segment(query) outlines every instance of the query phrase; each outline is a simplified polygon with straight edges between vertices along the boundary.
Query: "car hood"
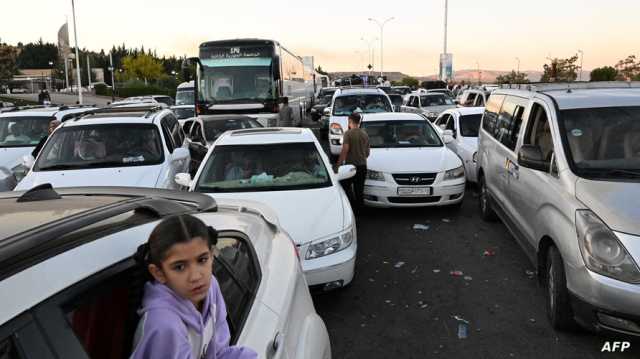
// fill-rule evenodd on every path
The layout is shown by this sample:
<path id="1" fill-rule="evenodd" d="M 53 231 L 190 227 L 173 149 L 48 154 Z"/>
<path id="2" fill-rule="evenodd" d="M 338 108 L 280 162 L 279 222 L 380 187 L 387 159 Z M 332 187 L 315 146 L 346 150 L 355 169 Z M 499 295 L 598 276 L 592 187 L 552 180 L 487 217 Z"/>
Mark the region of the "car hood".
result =
<path id="1" fill-rule="evenodd" d="M 576 184 L 576 197 L 605 222 L 612 230 L 636 235 L 640 235 L 640 199 L 640 185 L 636 182 L 594 181 L 580 178 Z"/>
<path id="2" fill-rule="evenodd" d="M 210 194 L 215 198 L 227 198 L 256 201 L 264 204 L 273 209 L 281 226 L 292 238 L 297 245 L 303 245 L 312 241 L 337 233 L 344 228 L 344 211 L 339 190 L 333 186 L 325 188 L 290 191 L 250 192 L 232 193 L 216 193 Z"/>
<path id="3" fill-rule="evenodd" d="M 35 147 L 13 147 L 11 148 L 0 148 L 0 168 L 4 168 L 10 171 L 15 166 L 22 163 L 22 157 L 25 155 L 30 155 Z"/>
<path id="4" fill-rule="evenodd" d="M 393 173 L 436 173 L 461 166 L 462 164 L 458 156 L 446 147 L 420 147 L 418 148 L 372 148 L 367 163 L 368 169 L 382 172 Z"/>
<path id="5" fill-rule="evenodd" d="M 16 186 L 15 190 L 27 190 L 43 183 L 50 183 L 55 187 L 97 186 L 116 186 L 155 187 L 159 176 L 162 170 L 162 165 L 154 166 L 123 167 L 77 170 L 53 171 L 45 171 L 31 172 Z"/>

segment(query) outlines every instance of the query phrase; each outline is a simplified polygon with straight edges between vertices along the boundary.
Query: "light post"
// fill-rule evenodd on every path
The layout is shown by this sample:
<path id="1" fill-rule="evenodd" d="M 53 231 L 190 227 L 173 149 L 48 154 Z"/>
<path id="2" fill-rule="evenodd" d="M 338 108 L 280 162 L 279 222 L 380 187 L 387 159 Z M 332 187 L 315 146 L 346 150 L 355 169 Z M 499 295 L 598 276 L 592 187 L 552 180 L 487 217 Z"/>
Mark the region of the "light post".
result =
<path id="1" fill-rule="evenodd" d="M 53 61 L 49 61 L 48 63 L 51 69 L 49 76 L 49 88 L 53 89 L 52 83 L 53 79 L 53 71 L 54 71 L 53 67 L 54 63 Z"/>
<path id="2" fill-rule="evenodd" d="M 110 65 L 108 69 L 111 73 L 111 77 L 112 85 L 111 83 L 112 89 L 112 104 L 115 100 L 115 92 L 116 88 L 114 76 L 114 71 L 115 69 L 113 63 L 113 59 L 112 54 L 111 52 L 109 56 L 110 64 Z"/>
<path id="3" fill-rule="evenodd" d="M 382 22 L 372 18 L 367 19 L 377 24 L 379 26 L 380 30 L 380 78 L 381 76 L 382 78 L 384 69 L 383 65 L 384 57 L 383 58 L 384 53 L 383 49 L 384 41 L 383 42 L 384 36 L 383 32 L 385 24 L 394 19 L 394 17 L 390 17 Z"/>
<path id="4" fill-rule="evenodd" d="M 520 65 L 520 61 L 519 57 L 516 57 L 517 65 L 516 77 L 515 79 L 519 84 L 519 79 Z"/>
<path id="5" fill-rule="evenodd" d="M 478 85 L 481 85 L 481 73 L 479 63 L 480 62 L 476 61 L 478 77 Z"/>
<path id="6" fill-rule="evenodd" d="M 83 98 L 81 86 L 81 77 L 80 66 L 79 49 L 77 33 L 77 28 L 75 12 L 75 7 L 74 0 L 71 0 L 74 26 L 75 51 L 76 55 L 77 78 L 78 98 L 80 106 L 83 104 Z"/>
<path id="7" fill-rule="evenodd" d="M 578 81 L 580 82 L 582 77 L 583 63 L 584 56 L 584 52 L 582 50 L 578 50 L 578 52 L 581 56 L 580 68 L 579 77 Z"/>
<path id="8" fill-rule="evenodd" d="M 373 42 L 378 40 L 378 38 L 370 39 L 372 40 L 367 40 L 363 37 L 360 39 L 363 41 L 367 44 L 368 48 L 368 57 L 369 64 L 367 65 L 371 65 L 371 68 L 369 68 L 369 76 L 371 76 L 371 71 L 374 67 L 374 55 Z"/>

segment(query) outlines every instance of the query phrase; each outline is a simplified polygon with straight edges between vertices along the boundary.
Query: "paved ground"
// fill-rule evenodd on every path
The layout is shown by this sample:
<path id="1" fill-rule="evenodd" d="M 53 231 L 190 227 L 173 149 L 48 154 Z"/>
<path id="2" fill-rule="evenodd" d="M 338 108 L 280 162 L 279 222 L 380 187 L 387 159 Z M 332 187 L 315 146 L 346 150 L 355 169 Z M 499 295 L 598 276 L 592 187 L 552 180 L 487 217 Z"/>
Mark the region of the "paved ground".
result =
<path id="1" fill-rule="evenodd" d="M 346 289 L 314 296 L 316 308 L 329 328 L 334 358 L 597 358 L 640 357 L 640 342 L 632 343 L 633 353 L 618 354 L 600 353 L 607 338 L 584 332 L 558 333 L 551 328 L 546 317 L 544 292 L 530 274 L 533 268 L 522 250 L 501 223 L 485 223 L 478 216 L 477 199 L 469 189 L 462 208 L 458 211 L 448 208 L 418 209 L 369 209 L 358 218 L 358 257 L 354 282 Z M 469 322 L 467 339 L 458 339 L 459 322 L 454 315 Z M 450 276 L 450 271 L 461 270 L 467 278 Z M 414 223 L 428 226 L 428 230 L 413 230 Z M 495 252 L 495 256 L 483 256 L 485 250 Z"/>
<path id="2" fill-rule="evenodd" d="M 78 100 L 78 96 L 72 94 L 56 93 L 54 92 L 50 94 L 52 102 L 56 104 L 63 104 L 70 105 L 75 104 Z M 111 102 L 111 97 L 96 96 L 89 94 L 84 94 L 83 99 L 83 104 L 94 104 L 100 106 L 105 106 Z M 10 95 L 2 95 L 3 97 L 8 98 L 16 98 L 33 101 L 37 102 L 38 98 L 38 94 L 12 94 Z"/>

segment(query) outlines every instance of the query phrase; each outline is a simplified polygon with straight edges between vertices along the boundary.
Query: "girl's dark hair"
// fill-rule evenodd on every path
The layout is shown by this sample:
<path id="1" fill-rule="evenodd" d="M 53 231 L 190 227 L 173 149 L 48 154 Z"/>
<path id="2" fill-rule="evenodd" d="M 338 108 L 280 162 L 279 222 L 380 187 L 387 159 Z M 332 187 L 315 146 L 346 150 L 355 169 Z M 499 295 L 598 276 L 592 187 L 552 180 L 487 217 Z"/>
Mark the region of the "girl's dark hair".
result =
<path id="1" fill-rule="evenodd" d="M 151 233 L 147 242 L 139 246 L 134 258 L 138 263 L 144 266 L 151 264 L 159 266 L 166 257 L 167 253 L 172 246 L 178 243 L 186 243 L 197 237 L 199 237 L 206 241 L 210 247 L 214 246 L 217 242 L 217 231 L 192 215 L 184 214 L 167 217 L 162 220 L 154 229 Z"/>

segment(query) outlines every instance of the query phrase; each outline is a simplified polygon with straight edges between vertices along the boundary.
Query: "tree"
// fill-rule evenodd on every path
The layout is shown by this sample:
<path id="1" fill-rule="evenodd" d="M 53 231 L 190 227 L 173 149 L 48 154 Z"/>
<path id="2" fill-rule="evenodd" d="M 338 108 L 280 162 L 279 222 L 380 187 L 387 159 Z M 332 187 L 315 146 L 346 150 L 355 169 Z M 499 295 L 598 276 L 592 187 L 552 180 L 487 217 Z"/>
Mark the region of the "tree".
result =
<path id="1" fill-rule="evenodd" d="M 139 79 L 144 80 L 145 84 L 147 84 L 149 80 L 157 80 L 163 73 L 163 68 L 162 64 L 151 56 L 146 54 L 141 53 L 137 56 L 128 56 L 123 59 L 122 63 L 124 70 L 124 77 L 126 80 L 133 79 Z"/>
<path id="2" fill-rule="evenodd" d="M 590 74 L 590 81 L 615 81 L 618 77 L 619 73 L 616 69 L 610 66 L 604 66 L 606 67 L 597 68 L 593 69 Z"/>
<path id="3" fill-rule="evenodd" d="M 59 55 L 57 46 L 52 43 L 44 43 L 41 38 L 37 43 L 29 43 L 21 47 L 17 59 L 17 66 L 22 69 L 44 69 L 51 68 L 50 62 L 57 63 Z"/>
<path id="4" fill-rule="evenodd" d="M 540 82 L 571 82 L 576 80 L 577 76 L 577 70 L 579 67 L 576 63 L 578 59 L 578 55 L 575 55 L 570 58 L 564 59 L 555 58 L 551 59 L 551 63 L 543 65 L 544 72 L 541 78 Z"/>
<path id="5" fill-rule="evenodd" d="M 528 83 L 529 81 L 527 78 L 528 74 L 522 72 L 516 73 L 516 71 L 511 71 L 511 73 L 503 75 L 497 76 L 496 81 L 499 84 L 515 84 Z"/>
<path id="6" fill-rule="evenodd" d="M 420 83 L 419 80 L 413 77 L 409 76 L 402 78 L 401 83 L 402 85 L 411 87 L 412 88 L 416 88 L 418 87 Z"/>
<path id="7" fill-rule="evenodd" d="M 329 76 L 329 74 L 327 72 L 323 70 L 321 66 L 318 66 L 316 70 L 316 72 L 322 75 Z"/>
<path id="8" fill-rule="evenodd" d="M 17 62 L 17 51 L 14 47 L 0 44 L 0 85 L 4 85 L 9 82 L 18 71 Z"/>
<path id="9" fill-rule="evenodd" d="M 630 55 L 625 59 L 619 61 L 615 66 L 616 71 L 617 69 L 618 75 L 618 80 L 628 80 L 637 79 L 640 75 L 640 64 L 636 60 L 636 55 Z"/>

